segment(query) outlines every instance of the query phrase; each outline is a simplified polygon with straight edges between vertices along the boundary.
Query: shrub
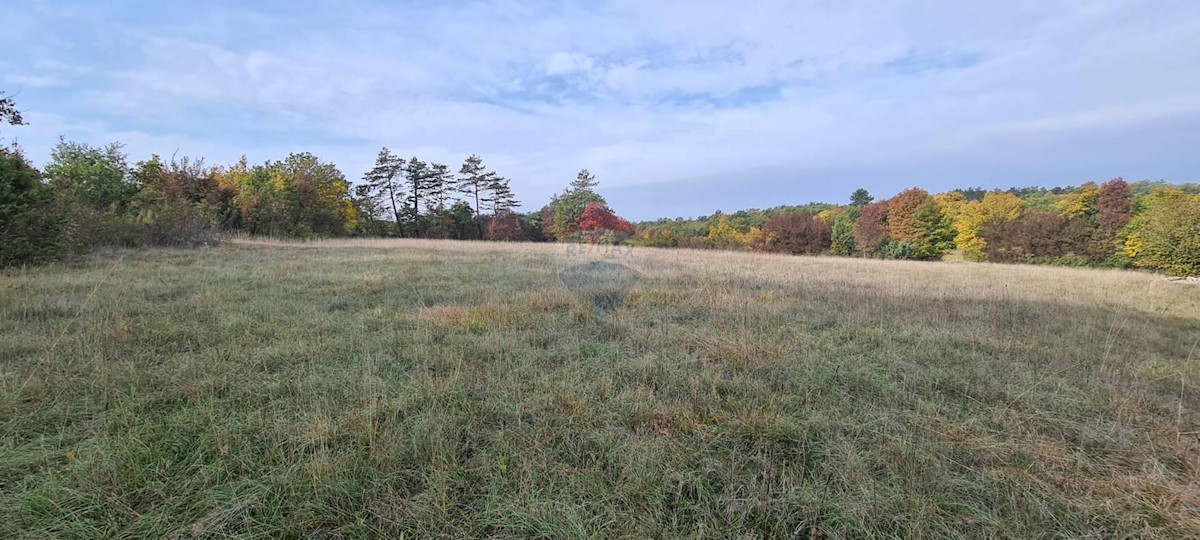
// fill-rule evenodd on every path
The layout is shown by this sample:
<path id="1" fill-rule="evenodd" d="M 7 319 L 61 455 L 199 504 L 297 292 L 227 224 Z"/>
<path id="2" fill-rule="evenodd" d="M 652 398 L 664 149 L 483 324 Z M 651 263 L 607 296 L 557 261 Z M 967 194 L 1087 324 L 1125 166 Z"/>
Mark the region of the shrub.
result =
<path id="1" fill-rule="evenodd" d="M 63 251 L 62 220 L 53 203 L 53 192 L 43 184 L 39 172 L 29 164 L 19 149 L 0 148 L 0 267 L 24 264 L 35 264 L 56 258 Z"/>
<path id="2" fill-rule="evenodd" d="M 897 241 L 886 238 L 877 253 L 879 257 L 884 259 L 905 260 L 916 259 L 913 247 L 909 242 Z"/>

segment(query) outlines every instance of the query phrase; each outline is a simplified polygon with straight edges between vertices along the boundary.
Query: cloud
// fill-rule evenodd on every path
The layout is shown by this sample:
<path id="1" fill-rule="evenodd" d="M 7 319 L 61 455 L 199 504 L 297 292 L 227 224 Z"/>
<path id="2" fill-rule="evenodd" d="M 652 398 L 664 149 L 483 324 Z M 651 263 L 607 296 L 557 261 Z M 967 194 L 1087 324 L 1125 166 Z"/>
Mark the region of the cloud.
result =
<path id="1" fill-rule="evenodd" d="M 546 63 L 546 74 L 552 76 L 570 75 L 580 73 L 586 73 L 592 69 L 594 65 L 594 60 L 589 56 L 577 53 L 559 52 L 551 56 Z"/>
<path id="2" fill-rule="evenodd" d="M 522 199 L 534 209 L 586 166 L 623 201 L 667 186 L 716 185 L 641 211 L 692 215 L 740 201 L 802 202 L 862 185 L 881 193 L 906 187 L 1002 178 L 1017 184 L 1030 171 L 1013 156 L 994 157 L 1015 140 L 1033 137 L 1064 155 L 1078 156 L 1101 146 L 1090 133 L 1136 131 L 1163 150 L 1157 161 L 1106 142 L 1085 170 L 1155 177 L 1196 162 L 1185 149 L 1198 135 L 1169 121 L 1199 109 L 1200 6 L 1192 2 L 1043 2 L 1021 5 L 911 1 L 898 3 L 761 1 L 738 4 L 703 0 L 680 7 L 627 0 L 576 4 L 547 4 L 496 0 L 468 3 L 305 3 L 285 8 L 238 4 L 133 9 L 86 3 L 55 9 L 12 10 L 21 30 L 0 37 L 0 50 L 37 53 L 0 58 L 5 84 L 23 88 L 20 102 L 32 121 L 51 113 L 61 120 L 43 128 L 52 145 L 55 129 L 71 137 L 134 138 L 129 150 L 169 152 L 172 145 L 193 145 L 218 160 L 243 153 L 273 159 L 290 150 L 308 150 L 333 160 L 353 179 L 369 167 L 379 147 L 453 163 L 474 152 L 513 181 Z M 32 146 L 33 131 L 23 131 L 22 141 Z"/>

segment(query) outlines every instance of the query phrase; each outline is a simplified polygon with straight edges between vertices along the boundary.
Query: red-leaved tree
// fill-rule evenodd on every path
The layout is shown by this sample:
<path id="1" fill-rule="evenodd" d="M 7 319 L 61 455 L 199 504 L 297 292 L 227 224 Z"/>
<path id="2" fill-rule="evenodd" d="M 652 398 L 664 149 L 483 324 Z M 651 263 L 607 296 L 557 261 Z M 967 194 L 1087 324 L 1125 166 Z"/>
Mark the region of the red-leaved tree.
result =
<path id="1" fill-rule="evenodd" d="M 1132 190 L 1128 183 L 1121 178 L 1115 178 L 1102 184 L 1099 189 L 1097 204 L 1097 221 L 1104 240 L 1110 242 L 1117 237 L 1118 232 L 1128 223 L 1131 217 Z"/>
<path id="2" fill-rule="evenodd" d="M 579 221 L 579 228 L 587 234 L 601 234 L 605 231 L 610 231 L 622 233 L 631 236 L 636 235 L 632 224 L 616 215 L 604 205 L 590 201 L 585 207 Z"/>
<path id="3" fill-rule="evenodd" d="M 768 251 L 778 253 L 805 254 L 817 254 L 825 251 L 830 247 L 831 226 L 827 223 L 814 217 L 806 212 L 791 212 L 771 216 L 763 226 L 764 240 L 764 248 Z"/>
<path id="4" fill-rule="evenodd" d="M 877 252 L 887 238 L 888 203 L 885 201 L 870 204 L 864 207 L 859 217 L 855 222 L 854 237 L 856 251 L 865 256 L 872 256 Z"/>
<path id="5" fill-rule="evenodd" d="M 488 224 L 487 235 L 488 240 L 495 241 L 522 241 L 526 240 L 526 235 L 522 228 L 520 217 L 515 213 L 507 210 L 500 210 L 496 215 L 491 218 Z"/>

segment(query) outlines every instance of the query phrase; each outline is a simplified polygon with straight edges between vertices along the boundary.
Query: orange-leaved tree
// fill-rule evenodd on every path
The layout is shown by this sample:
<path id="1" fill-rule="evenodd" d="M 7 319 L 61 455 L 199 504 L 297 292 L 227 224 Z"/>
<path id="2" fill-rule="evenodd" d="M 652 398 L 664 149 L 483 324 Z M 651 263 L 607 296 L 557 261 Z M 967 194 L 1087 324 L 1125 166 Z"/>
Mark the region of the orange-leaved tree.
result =
<path id="1" fill-rule="evenodd" d="M 584 210 L 579 219 L 579 227 L 586 235 L 590 236 L 603 234 L 608 231 L 634 236 L 635 231 L 632 225 L 626 220 L 616 215 L 605 205 L 595 202 L 590 202 L 585 205 Z"/>

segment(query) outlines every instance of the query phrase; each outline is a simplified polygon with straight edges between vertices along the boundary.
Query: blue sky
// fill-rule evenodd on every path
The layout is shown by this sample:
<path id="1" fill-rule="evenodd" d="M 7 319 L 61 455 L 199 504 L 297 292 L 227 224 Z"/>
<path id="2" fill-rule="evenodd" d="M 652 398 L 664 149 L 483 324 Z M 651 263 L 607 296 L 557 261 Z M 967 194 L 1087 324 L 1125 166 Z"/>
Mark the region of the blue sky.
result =
<path id="1" fill-rule="evenodd" d="M 0 6 L 0 89 L 15 93 L 30 126 L 4 129 L 3 137 L 17 140 L 41 163 L 59 135 L 96 144 L 121 140 L 134 161 L 152 153 L 203 156 L 211 163 L 230 163 L 245 153 L 253 163 L 307 150 L 337 164 L 351 180 L 360 177 L 384 144 L 402 155 L 458 165 L 471 152 L 511 179 L 527 210 L 539 207 L 585 167 L 596 174 L 613 208 L 633 220 L 817 201 L 841 202 L 859 185 L 883 197 L 917 184 L 932 191 L 968 186 L 1063 185 L 1119 177 L 1200 181 L 1200 1 L 1018 1 L 542 2 L 485 0 L 472 2 L 7 2 Z"/>

